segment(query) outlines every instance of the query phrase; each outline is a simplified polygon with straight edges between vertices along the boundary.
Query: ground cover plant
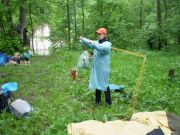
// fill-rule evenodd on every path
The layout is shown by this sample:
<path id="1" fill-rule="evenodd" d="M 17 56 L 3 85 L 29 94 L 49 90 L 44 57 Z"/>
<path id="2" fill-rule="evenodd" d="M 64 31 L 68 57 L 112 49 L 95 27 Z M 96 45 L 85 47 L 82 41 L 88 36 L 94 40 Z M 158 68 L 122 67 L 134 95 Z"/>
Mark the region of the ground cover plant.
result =
<path id="1" fill-rule="evenodd" d="M 131 93 L 133 93 L 136 81 L 142 61 L 142 59 L 126 54 L 115 51 L 112 51 L 111 56 L 111 62 L 110 83 L 125 85 L 126 96 L 125 94 L 112 92 L 112 99 L 113 103 L 111 107 L 105 105 L 104 100 L 101 106 L 96 107 L 94 101 L 94 92 L 90 91 L 87 89 L 90 70 L 78 70 L 78 77 L 76 81 L 72 81 L 70 74 L 70 70 L 77 64 L 78 57 L 82 51 L 71 51 L 64 49 L 57 53 L 49 56 L 34 56 L 31 61 L 31 65 L 20 65 L 16 66 L 12 65 L 2 66 L 0 69 L 1 76 L 0 84 L 9 81 L 17 81 L 19 88 L 14 97 L 24 99 L 30 103 L 34 107 L 34 112 L 30 114 L 30 116 L 24 119 L 17 119 L 9 113 L 3 112 L 5 113 L 0 114 L 0 132 L 2 135 L 9 134 L 18 135 L 22 134 L 33 135 L 43 134 L 47 135 L 56 134 L 63 135 L 67 134 L 67 125 L 72 122 L 79 122 L 91 119 L 102 121 L 122 119 L 127 120 L 131 118 L 132 112 L 130 107 L 131 99 Z M 163 52 L 158 53 L 150 51 L 145 52 L 141 52 L 147 54 L 147 61 L 145 65 L 145 69 L 141 88 L 139 92 L 136 105 L 133 111 L 135 112 L 144 111 L 151 111 L 162 110 L 180 115 L 179 104 L 179 84 L 180 76 L 179 78 L 180 67 L 179 63 L 180 57 L 177 53 L 169 53 Z M 168 78 L 168 72 L 171 68 L 175 70 L 175 74 L 174 78 Z"/>

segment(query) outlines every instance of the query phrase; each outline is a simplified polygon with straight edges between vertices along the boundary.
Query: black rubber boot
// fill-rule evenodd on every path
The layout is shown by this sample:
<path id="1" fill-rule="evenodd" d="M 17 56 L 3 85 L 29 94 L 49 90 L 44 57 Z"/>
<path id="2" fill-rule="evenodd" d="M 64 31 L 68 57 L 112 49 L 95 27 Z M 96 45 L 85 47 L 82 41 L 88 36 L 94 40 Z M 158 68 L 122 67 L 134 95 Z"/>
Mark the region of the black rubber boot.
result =
<path id="1" fill-rule="evenodd" d="M 96 100 L 96 105 L 99 105 L 101 102 L 101 91 L 97 89 L 96 90 L 96 94 L 95 92 Z"/>
<path id="2" fill-rule="evenodd" d="M 111 92 L 109 86 L 107 87 L 107 91 L 103 92 L 105 93 L 105 100 L 107 104 L 107 105 L 111 105 L 112 104 L 111 97 Z"/>

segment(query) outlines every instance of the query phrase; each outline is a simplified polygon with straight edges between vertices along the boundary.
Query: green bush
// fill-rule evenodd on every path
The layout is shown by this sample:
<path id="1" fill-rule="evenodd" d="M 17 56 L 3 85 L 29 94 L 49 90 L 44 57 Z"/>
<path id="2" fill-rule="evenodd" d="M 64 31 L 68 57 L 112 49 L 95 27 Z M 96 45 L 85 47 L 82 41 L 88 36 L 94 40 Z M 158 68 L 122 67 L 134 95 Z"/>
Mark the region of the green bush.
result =
<path id="1" fill-rule="evenodd" d="M 17 36 L 7 35 L 5 35 L 1 34 L 0 37 L 1 41 L 0 39 L 0 52 L 3 52 L 10 55 L 14 54 L 16 52 L 22 52 L 23 50 L 22 43 L 21 45 L 20 41 Z"/>

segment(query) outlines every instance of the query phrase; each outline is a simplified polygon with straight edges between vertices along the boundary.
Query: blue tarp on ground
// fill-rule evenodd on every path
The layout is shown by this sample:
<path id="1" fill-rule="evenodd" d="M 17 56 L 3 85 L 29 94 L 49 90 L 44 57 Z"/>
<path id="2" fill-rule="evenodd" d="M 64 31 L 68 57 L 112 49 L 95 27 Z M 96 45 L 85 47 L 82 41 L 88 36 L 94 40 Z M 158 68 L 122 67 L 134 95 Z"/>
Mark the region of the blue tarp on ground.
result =
<path id="1" fill-rule="evenodd" d="M 10 58 L 9 56 L 5 54 L 0 52 L 0 66 L 5 64 L 9 62 Z"/>

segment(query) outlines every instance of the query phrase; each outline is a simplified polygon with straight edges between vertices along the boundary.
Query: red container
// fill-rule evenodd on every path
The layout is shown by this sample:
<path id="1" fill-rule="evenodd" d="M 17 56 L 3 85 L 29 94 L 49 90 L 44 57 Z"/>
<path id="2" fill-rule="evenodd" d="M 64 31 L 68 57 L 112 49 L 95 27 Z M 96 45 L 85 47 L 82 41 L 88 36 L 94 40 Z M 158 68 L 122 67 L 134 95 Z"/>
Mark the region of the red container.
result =
<path id="1" fill-rule="evenodd" d="M 72 71 L 71 69 L 71 76 L 73 80 L 76 80 L 77 76 L 77 71 L 73 69 Z"/>

